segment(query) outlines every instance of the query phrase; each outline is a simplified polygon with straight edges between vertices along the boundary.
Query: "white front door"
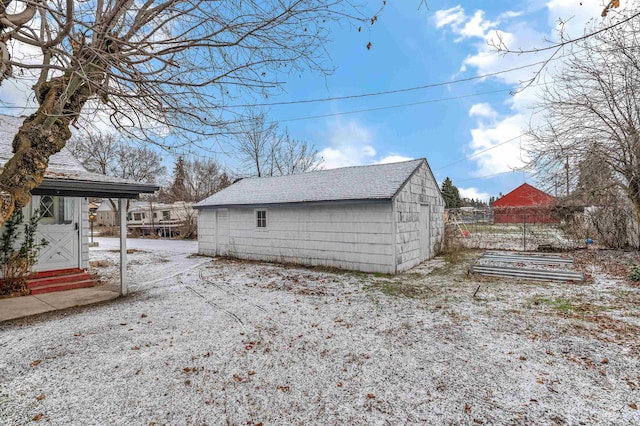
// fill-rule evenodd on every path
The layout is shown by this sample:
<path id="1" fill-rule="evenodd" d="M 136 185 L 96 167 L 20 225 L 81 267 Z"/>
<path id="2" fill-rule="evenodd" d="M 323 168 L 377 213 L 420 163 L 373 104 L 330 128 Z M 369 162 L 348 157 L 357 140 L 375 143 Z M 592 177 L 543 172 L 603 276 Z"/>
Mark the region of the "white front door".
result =
<path id="1" fill-rule="evenodd" d="M 33 208 L 41 207 L 44 212 L 37 228 L 37 235 L 38 241 L 47 240 L 49 245 L 41 249 L 38 261 L 34 268 L 36 272 L 41 271 L 78 268 L 80 264 L 79 248 L 80 204 L 80 199 L 69 197 L 47 196 L 33 196 Z"/>

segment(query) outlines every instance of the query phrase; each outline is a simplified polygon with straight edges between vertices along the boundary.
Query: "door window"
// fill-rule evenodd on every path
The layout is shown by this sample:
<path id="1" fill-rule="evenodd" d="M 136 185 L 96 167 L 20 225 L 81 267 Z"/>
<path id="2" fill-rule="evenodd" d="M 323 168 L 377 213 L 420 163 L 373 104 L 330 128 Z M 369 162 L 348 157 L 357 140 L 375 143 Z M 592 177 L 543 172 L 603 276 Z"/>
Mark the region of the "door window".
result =
<path id="1" fill-rule="evenodd" d="M 43 196 L 40 198 L 39 207 L 42 214 L 41 224 L 69 224 L 73 223 L 74 213 L 74 199 L 69 197 L 47 196 Z"/>

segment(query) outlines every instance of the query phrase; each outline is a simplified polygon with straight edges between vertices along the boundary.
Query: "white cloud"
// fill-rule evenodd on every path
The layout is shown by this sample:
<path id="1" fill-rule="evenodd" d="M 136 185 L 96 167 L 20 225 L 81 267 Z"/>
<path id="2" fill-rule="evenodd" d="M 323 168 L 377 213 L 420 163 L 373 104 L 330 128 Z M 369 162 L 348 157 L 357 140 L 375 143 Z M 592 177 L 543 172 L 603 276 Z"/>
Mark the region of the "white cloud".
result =
<path id="1" fill-rule="evenodd" d="M 31 113 L 37 106 L 34 100 L 34 93 L 32 87 L 37 80 L 37 70 L 31 70 L 12 66 L 13 76 L 3 81 L 0 87 L 0 113 L 5 113 L 9 115 L 26 115 Z M 42 63 L 42 53 L 38 48 L 21 43 L 14 39 L 9 42 L 8 47 L 12 61 L 33 65 Z M 2 108 L 6 106 L 10 108 Z"/>
<path id="2" fill-rule="evenodd" d="M 482 10 L 477 10 L 471 15 L 467 15 L 463 7 L 459 5 L 449 9 L 436 11 L 434 15 L 433 22 L 437 28 L 448 28 L 450 31 L 459 36 L 454 42 L 460 42 L 465 39 L 474 38 L 485 38 L 488 33 L 499 24 L 499 21 L 493 21 L 485 19 L 485 12 Z"/>
<path id="3" fill-rule="evenodd" d="M 524 12 L 516 11 L 505 11 L 498 16 L 498 21 L 506 20 L 517 17 L 521 16 Z"/>
<path id="4" fill-rule="evenodd" d="M 470 155 L 478 155 L 472 159 L 477 163 L 477 168 L 472 174 L 476 176 L 487 176 L 512 170 L 523 166 L 526 160 L 520 146 L 523 126 L 525 119 L 524 114 L 515 114 L 487 123 L 480 120 L 475 128 L 471 130 L 471 140 L 468 146 L 471 151 Z"/>
<path id="5" fill-rule="evenodd" d="M 403 156 L 398 154 L 390 153 L 390 154 L 379 160 L 374 163 L 377 164 L 385 164 L 413 160 L 414 158 Z"/>
<path id="6" fill-rule="evenodd" d="M 474 199 L 484 201 L 488 201 L 490 197 L 490 194 L 481 191 L 474 187 L 464 188 L 458 186 L 459 193 L 462 198 Z"/>
<path id="7" fill-rule="evenodd" d="M 434 21 L 437 28 L 441 28 L 447 26 L 453 26 L 454 28 L 458 28 L 466 18 L 463 8 L 459 5 L 449 9 L 441 10 L 436 11 L 434 15 Z"/>
<path id="8" fill-rule="evenodd" d="M 489 74 L 507 69 L 520 67 L 547 59 L 551 53 L 514 55 L 501 55 L 496 52 L 495 45 L 501 43 L 513 50 L 527 50 L 548 45 L 545 41 L 557 39 L 558 19 L 569 22 L 564 26 L 571 36 L 578 36 L 589 19 L 599 15 L 599 8 L 591 4 L 582 8 L 575 0 L 549 0 L 542 4 L 530 4 L 526 12 L 514 11 L 504 12 L 494 17 L 487 17 L 481 9 L 470 15 L 461 8 L 448 9 L 441 14 L 436 26 L 450 31 L 459 36 L 457 43 L 467 42 L 470 52 L 460 65 L 460 70 L 481 75 Z M 476 169 L 470 173 L 475 176 L 487 176 L 509 171 L 522 166 L 527 160 L 521 146 L 526 144 L 526 138 L 521 134 L 531 124 L 536 125 L 536 117 L 531 115 L 533 106 L 537 100 L 539 88 L 533 86 L 509 98 L 500 105 L 485 103 L 474 104 L 469 110 L 468 116 L 476 119 L 466 150 L 476 164 Z M 540 69 L 540 64 L 519 70 L 494 76 L 489 78 L 513 87 L 533 78 Z M 552 61 L 544 71 L 549 71 L 561 64 Z M 483 38 L 482 42 L 468 41 Z M 473 188 L 468 188 L 470 195 Z M 466 195 L 473 198 L 477 196 Z"/>
<path id="9" fill-rule="evenodd" d="M 595 17 L 599 17 L 606 2 L 595 1 L 587 2 L 577 2 L 574 0 L 548 0 L 545 5 L 548 12 L 548 23 L 550 27 L 555 28 L 561 20 L 565 25 L 565 30 L 569 31 L 569 36 L 576 37 L 583 35 L 584 28 L 584 24 L 590 21 Z M 622 2 L 624 8 L 624 4 L 629 2 Z"/>
<path id="10" fill-rule="evenodd" d="M 496 29 L 489 32 L 485 35 L 483 43 L 478 44 L 476 52 L 466 57 L 461 66 L 468 70 L 474 68 L 479 76 L 509 69 L 523 67 L 547 59 L 540 56 L 528 55 L 501 55 L 496 52 L 495 45 L 505 45 L 512 49 L 526 49 L 541 43 L 545 36 L 533 30 L 524 23 L 517 23 L 507 27 L 510 29 Z M 524 68 L 506 73 L 502 73 L 492 78 L 502 81 L 507 84 L 516 85 L 533 78 L 539 69 L 539 65 Z"/>
<path id="11" fill-rule="evenodd" d="M 492 118 L 497 116 L 497 112 L 492 108 L 490 104 L 486 103 L 478 103 L 480 104 L 475 104 L 470 108 L 469 113 L 469 117 L 477 117 Z"/>
<path id="12" fill-rule="evenodd" d="M 328 169 L 369 164 L 379 164 L 404 161 L 413 159 L 394 152 L 388 153 L 380 158 L 377 158 L 378 153 L 375 147 L 375 135 L 374 131 L 362 125 L 356 121 L 352 120 L 347 122 L 337 121 L 331 123 L 326 138 L 329 142 L 328 146 L 319 151 L 319 155 L 323 159 L 322 168 Z"/>
<path id="13" fill-rule="evenodd" d="M 372 162 L 376 154 L 376 151 L 372 144 L 374 137 L 373 132 L 355 121 L 344 122 L 339 121 L 331 123 L 328 138 L 329 146 L 318 152 L 323 159 L 323 168 L 328 169 L 359 165 Z"/>
<path id="14" fill-rule="evenodd" d="M 483 38 L 489 30 L 497 24 L 495 23 L 484 19 L 484 11 L 478 9 L 473 16 L 460 30 L 460 34 L 464 37 L 476 37 Z"/>

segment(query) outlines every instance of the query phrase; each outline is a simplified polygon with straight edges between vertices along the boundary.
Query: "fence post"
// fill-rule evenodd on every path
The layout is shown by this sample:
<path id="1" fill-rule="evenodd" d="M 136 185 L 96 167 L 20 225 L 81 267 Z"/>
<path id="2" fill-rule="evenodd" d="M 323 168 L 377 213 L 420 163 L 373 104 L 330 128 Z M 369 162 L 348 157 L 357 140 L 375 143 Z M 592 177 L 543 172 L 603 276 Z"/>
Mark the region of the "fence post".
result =
<path id="1" fill-rule="evenodd" d="M 525 208 L 523 215 L 523 251 L 526 251 L 526 219 L 527 213 L 526 215 L 526 210 Z"/>

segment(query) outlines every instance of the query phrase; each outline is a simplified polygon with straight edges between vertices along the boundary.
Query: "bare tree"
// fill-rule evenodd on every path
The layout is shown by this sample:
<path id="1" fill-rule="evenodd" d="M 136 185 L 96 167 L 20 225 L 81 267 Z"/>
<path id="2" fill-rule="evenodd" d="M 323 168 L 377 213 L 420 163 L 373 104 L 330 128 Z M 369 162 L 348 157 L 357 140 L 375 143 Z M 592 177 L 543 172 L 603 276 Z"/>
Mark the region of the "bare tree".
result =
<path id="1" fill-rule="evenodd" d="M 618 199 L 625 194 L 620 194 L 620 189 L 608 164 L 601 154 L 597 144 L 593 146 L 578 163 L 577 182 L 575 189 L 570 198 L 575 199 L 574 204 L 579 204 L 584 206 L 595 205 L 608 205 L 617 204 Z"/>
<path id="2" fill-rule="evenodd" d="M 251 174 L 259 177 L 266 176 L 273 176 L 274 173 L 273 150 L 276 144 L 278 128 L 277 124 L 267 121 L 266 113 L 262 112 L 257 113 L 249 112 L 251 118 L 244 123 L 240 132 L 237 137 L 237 143 L 236 154 L 241 163 L 243 170 Z"/>
<path id="3" fill-rule="evenodd" d="M 640 53 L 637 48 L 640 43 L 640 21 L 627 19 L 624 24 L 580 42 L 562 69 L 554 78 L 554 83 L 544 91 L 540 105 L 544 112 L 546 125 L 530 131 L 534 139 L 530 150 L 532 165 L 543 175 L 554 175 L 562 168 L 575 170 L 578 163 L 590 156 L 600 159 L 601 168 L 612 175 L 611 179 L 633 204 L 637 221 L 640 221 Z"/>
<path id="4" fill-rule="evenodd" d="M 165 168 L 162 164 L 162 159 L 158 152 L 146 146 L 138 146 L 134 143 L 128 143 L 111 134 L 86 133 L 70 139 L 68 147 L 73 154 L 82 162 L 83 166 L 90 171 L 114 177 L 142 182 L 151 183 L 155 182 L 157 178 L 165 172 Z"/>
<path id="5" fill-rule="evenodd" d="M 114 160 L 118 155 L 119 144 L 116 140 L 115 135 L 107 133 L 103 134 L 91 132 L 90 132 L 71 138 L 67 145 L 68 149 L 73 153 L 76 158 L 80 160 L 85 168 L 90 171 L 106 175 L 112 174 L 112 169 L 114 165 Z"/>
<path id="6" fill-rule="evenodd" d="M 495 50 L 498 53 L 505 55 L 515 55 L 549 53 L 551 54 L 540 62 L 540 66 L 531 78 L 522 82 L 521 87 L 514 92 L 519 92 L 524 90 L 530 86 L 541 77 L 542 73 L 550 62 L 555 59 L 567 49 L 596 38 L 627 23 L 640 17 L 640 12 L 633 0 L 629 1 L 631 7 L 613 14 L 613 9 L 620 8 L 620 0 L 612 0 L 603 2 L 604 7 L 601 13 L 602 21 L 593 28 L 588 30 L 581 36 L 573 38 L 567 35 L 565 29 L 568 20 L 558 17 L 558 35 L 556 39 L 544 39 L 544 47 L 516 48 L 509 46 L 502 33 L 498 32 L 488 42 Z"/>
<path id="7" fill-rule="evenodd" d="M 192 202 L 197 202 L 223 189 L 231 184 L 231 179 L 214 158 L 194 159 L 185 159 L 179 156 L 174 169 L 174 177 L 173 182 L 170 187 L 165 190 L 161 190 L 158 199 L 164 202 L 175 202 L 179 201 Z"/>
<path id="8" fill-rule="evenodd" d="M 162 164 L 162 158 L 157 152 L 146 146 L 140 146 L 118 139 L 112 134 L 87 133 L 71 138 L 67 145 L 71 152 L 82 162 L 83 166 L 90 171 L 110 176 L 139 182 L 152 183 L 160 176 L 165 173 L 165 168 Z M 108 199 L 113 211 L 119 213 L 119 203 L 112 199 Z M 126 208 L 129 210 L 130 200 L 127 200 Z M 118 222 L 121 215 L 117 214 Z"/>
<path id="9" fill-rule="evenodd" d="M 313 145 L 309 145 L 305 142 L 291 138 L 286 130 L 279 139 L 274 151 L 273 163 L 278 175 L 285 175 L 301 173 L 318 169 L 321 165 L 322 161 L 317 150 Z"/>
<path id="10" fill-rule="evenodd" d="M 242 130 L 237 137 L 237 143 L 236 154 L 241 163 L 244 172 L 250 175 L 261 177 L 266 176 L 275 176 L 292 174 L 315 170 L 320 167 L 322 160 L 314 146 L 290 137 L 287 130 L 281 131 L 277 123 L 268 121 L 265 112 L 252 113 L 252 118 L 243 125 Z"/>
<path id="11" fill-rule="evenodd" d="M 141 2 L 126 0 L 75 2 L 71 0 L 0 0 L 0 82 L 32 73 L 37 111 L 26 119 L 13 142 L 14 155 L 6 165 L 0 178 L 0 223 L 4 222 L 14 209 L 24 206 L 30 199 L 29 191 L 40 184 L 50 156 L 62 148 L 71 136 L 69 126 L 78 122 L 81 113 L 91 110 L 105 112 L 116 129 L 153 141 L 171 131 L 177 144 L 185 140 L 174 136 L 181 132 L 189 132 L 193 144 L 197 135 L 209 137 L 228 133 L 228 116 L 224 113 L 230 100 L 248 92 L 260 95 L 272 93 L 282 86 L 282 74 L 312 69 L 326 74 L 331 71 L 324 62 L 324 46 L 331 21 L 344 20 L 361 25 L 372 25 L 376 17 L 365 17 L 349 0 L 230 0 L 223 2 L 203 0 L 152 0 Z M 38 55 L 24 60 L 10 57 L 9 45 L 13 51 L 38 50 Z"/>
<path id="12" fill-rule="evenodd" d="M 200 201 L 213 194 L 223 189 L 232 183 L 229 176 L 214 159 L 193 159 L 195 160 L 186 161 L 185 165 L 186 177 L 186 186 L 189 192 L 192 201 Z"/>

